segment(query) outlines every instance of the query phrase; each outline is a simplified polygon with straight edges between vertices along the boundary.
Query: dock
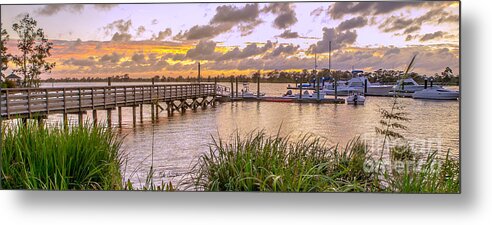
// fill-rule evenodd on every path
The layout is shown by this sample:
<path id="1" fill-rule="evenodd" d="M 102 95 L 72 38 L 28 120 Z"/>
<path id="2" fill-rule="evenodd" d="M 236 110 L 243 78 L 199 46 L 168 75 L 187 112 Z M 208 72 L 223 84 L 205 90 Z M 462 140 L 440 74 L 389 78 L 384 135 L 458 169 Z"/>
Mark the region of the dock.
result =
<path id="1" fill-rule="evenodd" d="M 218 85 L 213 83 L 209 84 L 204 83 L 202 84 L 180 84 L 146 85 L 107 86 L 48 88 L 2 88 L 0 92 L 0 113 L 1 119 L 36 119 L 40 120 L 47 117 L 50 114 L 63 114 L 64 123 L 67 123 L 67 114 L 79 114 L 79 123 L 82 123 L 82 115 L 87 113 L 88 110 L 92 111 L 94 123 L 97 123 L 97 110 L 107 110 L 107 122 L 110 126 L 112 120 L 111 115 L 112 110 L 118 110 L 118 120 L 120 127 L 122 122 L 122 107 L 131 107 L 133 115 L 133 125 L 136 126 L 137 116 L 137 108 L 139 108 L 140 114 L 140 123 L 143 119 L 143 104 L 151 105 L 151 114 L 152 120 L 158 119 L 159 111 L 166 110 L 171 117 L 174 111 L 183 112 L 188 109 L 206 108 L 208 106 L 215 106 L 216 99 L 221 97 L 223 93 L 217 89 Z"/>

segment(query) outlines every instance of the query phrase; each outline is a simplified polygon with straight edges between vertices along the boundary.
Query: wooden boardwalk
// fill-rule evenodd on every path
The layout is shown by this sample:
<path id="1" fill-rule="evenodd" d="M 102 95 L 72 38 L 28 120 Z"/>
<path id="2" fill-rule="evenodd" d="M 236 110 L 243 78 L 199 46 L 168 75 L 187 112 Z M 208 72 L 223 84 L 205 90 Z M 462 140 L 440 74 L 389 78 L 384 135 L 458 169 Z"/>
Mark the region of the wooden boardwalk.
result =
<path id="1" fill-rule="evenodd" d="M 151 112 L 153 120 L 159 110 L 167 110 L 170 115 L 175 111 L 183 111 L 189 108 L 194 109 L 210 105 L 214 105 L 217 97 L 223 95 L 223 88 L 216 84 L 211 84 L 204 83 L 200 84 L 175 84 L 153 85 L 109 86 L 73 87 L 53 88 L 17 88 L 1 89 L 0 98 L 0 114 L 3 119 L 26 118 L 43 118 L 50 114 L 63 114 L 66 121 L 67 114 L 79 114 L 79 120 L 83 119 L 81 115 L 92 109 L 94 122 L 97 122 L 97 110 L 108 110 L 108 123 L 111 124 L 111 110 L 118 109 L 119 124 L 121 125 L 121 107 L 133 107 L 133 119 L 134 125 L 136 120 L 136 107 L 140 107 L 140 118 L 142 118 L 142 105 L 147 104 L 151 105 Z M 165 104 L 167 108 L 161 107 L 161 103 Z"/>

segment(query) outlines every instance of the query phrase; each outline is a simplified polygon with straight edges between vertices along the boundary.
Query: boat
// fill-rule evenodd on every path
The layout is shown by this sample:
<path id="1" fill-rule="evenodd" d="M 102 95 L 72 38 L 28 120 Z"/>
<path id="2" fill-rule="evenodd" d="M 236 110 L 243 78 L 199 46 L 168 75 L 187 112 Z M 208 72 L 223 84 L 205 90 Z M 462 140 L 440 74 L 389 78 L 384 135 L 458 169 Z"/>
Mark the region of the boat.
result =
<path id="1" fill-rule="evenodd" d="M 241 90 L 241 94 L 242 98 L 258 98 L 258 94 L 254 92 L 250 91 L 249 87 L 249 83 L 245 82 L 243 84 L 243 89 Z M 259 97 L 264 97 L 265 95 L 265 93 L 261 92 L 259 93 Z"/>
<path id="2" fill-rule="evenodd" d="M 426 87 L 426 85 L 421 85 L 411 78 L 405 78 L 407 79 L 398 80 L 396 84 L 395 84 L 390 92 L 391 95 L 396 95 L 394 94 L 404 97 L 412 97 L 415 92 L 418 91 L 424 90 Z M 431 82 L 431 86 L 432 88 L 432 84 Z M 437 86 L 435 87 L 439 87 L 441 86 Z"/>
<path id="3" fill-rule="evenodd" d="M 393 91 L 393 85 L 383 85 L 375 83 L 371 83 L 366 77 L 362 76 L 363 71 L 359 70 L 355 70 L 351 73 L 356 76 L 347 81 L 338 81 L 337 91 L 337 95 L 343 96 L 347 96 L 353 92 L 364 93 L 364 95 L 379 96 L 389 96 L 392 89 Z M 335 84 L 331 83 L 323 88 L 323 92 L 327 95 L 335 95 L 335 90 L 334 85 Z"/>
<path id="4" fill-rule="evenodd" d="M 412 96 L 413 98 L 418 99 L 442 100 L 456 100 L 460 97 L 459 91 L 457 91 L 441 88 L 443 87 L 433 87 L 429 88 L 426 88 L 422 90 L 414 92 Z"/>
<path id="5" fill-rule="evenodd" d="M 357 92 L 354 92 L 350 94 L 346 99 L 347 104 L 352 105 L 364 105 L 365 101 L 365 96 Z"/>

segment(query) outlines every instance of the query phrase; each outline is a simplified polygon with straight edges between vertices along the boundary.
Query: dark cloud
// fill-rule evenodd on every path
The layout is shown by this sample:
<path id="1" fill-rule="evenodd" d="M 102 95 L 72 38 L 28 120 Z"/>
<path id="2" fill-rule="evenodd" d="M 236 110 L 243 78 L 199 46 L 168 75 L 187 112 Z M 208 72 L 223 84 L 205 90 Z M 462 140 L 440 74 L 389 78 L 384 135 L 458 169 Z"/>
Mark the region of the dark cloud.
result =
<path id="1" fill-rule="evenodd" d="M 211 60 L 217 57 L 217 53 L 216 55 L 215 52 L 216 43 L 212 41 L 206 41 L 202 40 L 194 48 L 187 51 L 186 56 L 188 58 L 198 60 Z"/>
<path id="2" fill-rule="evenodd" d="M 272 53 L 267 56 L 270 57 L 277 57 L 281 55 L 281 54 L 290 55 L 291 55 L 297 52 L 299 48 L 299 45 L 287 44 L 289 45 L 280 45 L 273 50 Z"/>
<path id="3" fill-rule="evenodd" d="M 58 13 L 62 11 L 66 11 L 74 13 L 78 13 L 82 12 L 87 4 L 49 4 L 41 7 L 40 9 L 36 10 L 36 13 L 40 15 L 50 16 Z M 93 4 L 94 8 L 97 10 L 106 11 L 111 9 L 117 6 L 119 4 Z"/>
<path id="4" fill-rule="evenodd" d="M 167 37 L 172 35 L 172 31 L 171 28 L 167 28 L 163 31 L 160 31 L 157 36 L 155 35 L 153 35 L 152 40 L 156 40 L 160 41 L 165 39 Z"/>
<path id="5" fill-rule="evenodd" d="M 94 8 L 99 10 L 106 11 L 111 10 L 113 8 L 118 6 L 118 4 L 94 4 Z"/>
<path id="6" fill-rule="evenodd" d="M 276 15 L 277 15 L 273 23 L 273 26 L 279 29 L 285 29 L 291 26 L 296 23 L 297 23 L 297 19 L 296 14 L 291 3 L 271 3 L 262 9 L 262 13 L 263 12 L 267 13 L 270 12 Z"/>
<path id="7" fill-rule="evenodd" d="M 83 67 L 91 67 L 95 66 L 97 62 L 95 61 L 93 57 L 90 57 L 86 59 L 77 59 L 71 58 L 63 62 L 64 65 L 69 65 Z"/>
<path id="8" fill-rule="evenodd" d="M 417 26 L 414 24 L 414 20 L 410 19 L 401 18 L 396 16 L 393 16 L 389 17 L 379 25 L 379 29 L 380 29 L 384 32 L 393 32 L 401 30 L 406 28 L 412 25 Z"/>
<path id="9" fill-rule="evenodd" d="M 418 40 L 422 42 L 429 41 L 429 40 L 442 38 L 448 33 L 441 31 L 436 31 L 438 32 L 424 34 L 424 35 Z"/>
<path id="10" fill-rule="evenodd" d="M 279 35 L 278 36 L 278 37 L 286 39 L 298 38 L 300 37 L 298 33 L 299 32 L 293 32 L 290 30 L 285 30 L 284 32 Z"/>
<path id="11" fill-rule="evenodd" d="M 401 16 L 391 16 L 387 18 L 379 25 L 379 29 L 385 32 L 394 32 L 398 31 L 403 30 L 403 34 L 410 34 L 419 31 L 421 28 L 422 24 L 426 23 L 431 24 L 438 24 L 446 22 L 453 22 L 457 23 L 459 16 L 457 15 L 453 15 L 441 8 L 436 8 L 438 9 L 433 9 L 421 16 L 416 18 L 408 18 Z"/>
<path id="12" fill-rule="evenodd" d="M 421 26 L 419 25 L 413 25 L 415 26 L 411 26 L 407 28 L 403 31 L 403 34 L 409 34 L 420 30 L 421 28 Z"/>
<path id="13" fill-rule="evenodd" d="M 337 31 L 336 29 L 332 28 L 325 28 L 327 27 L 323 28 L 323 38 L 315 44 L 311 45 L 309 50 L 314 53 L 321 53 L 328 52 L 329 50 L 329 41 L 333 42 L 332 43 L 332 50 L 334 50 L 347 46 L 351 45 L 356 42 L 357 36 L 357 35 L 356 31 Z"/>
<path id="14" fill-rule="evenodd" d="M 103 29 L 107 32 L 105 33 L 109 33 L 115 30 L 121 33 L 128 33 L 128 32 L 132 25 L 132 21 L 130 20 L 124 21 L 126 20 L 121 19 L 119 20 L 117 20 L 103 27 Z"/>
<path id="15" fill-rule="evenodd" d="M 371 15 L 377 15 L 390 13 L 397 10 L 414 7 L 416 8 L 421 7 L 440 7 L 453 3 L 451 2 L 439 2 L 424 1 L 420 2 L 336 2 L 328 8 L 327 12 L 332 19 L 340 19 L 348 15 L 360 15 L 364 16 Z"/>
<path id="16" fill-rule="evenodd" d="M 134 53 L 131 58 L 133 62 L 140 64 L 142 64 L 146 63 L 145 55 L 141 53 Z"/>
<path id="17" fill-rule="evenodd" d="M 242 9 L 235 6 L 227 5 L 220 6 L 216 8 L 216 13 L 209 23 L 205 25 L 196 25 L 187 30 L 176 35 L 175 39 L 193 40 L 208 39 L 212 38 L 229 31 L 236 27 L 241 32 L 241 36 L 245 36 L 251 34 L 254 28 L 262 22 L 259 18 L 259 12 L 258 3 L 253 4 L 246 4 Z"/>
<path id="18" fill-rule="evenodd" d="M 257 55 L 264 53 L 273 47 L 273 42 L 269 41 L 262 46 L 263 47 L 258 47 L 256 43 L 252 43 L 248 45 L 242 50 L 238 49 L 237 47 L 232 50 L 227 52 L 218 58 L 216 59 L 220 61 L 224 60 L 241 59 L 242 59 Z"/>
<path id="19" fill-rule="evenodd" d="M 223 24 L 219 25 L 196 25 L 192 27 L 188 30 L 183 33 L 180 32 L 175 38 L 178 39 L 192 40 L 209 39 L 217 36 L 222 33 L 229 31 L 232 27 L 231 25 L 227 24 Z"/>
<path id="20" fill-rule="evenodd" d="M 137 29 L 137 36 L 139 36 L 145 32 L 146 30 L 144 26 L 139 26 Z"/>
<path id="21" fill-rule="evenodd" d="M 317 17 L 321 15 L 324 11 L 324 8 L 323 7 L 319 7 L 317 8 L 310 13 L 311 16 Z"/>
<path id="22" fill-rule="evenodd" d="M 84 5 L 82 4 L 48 4 L 50 5 L 46 5 L 36 11 L 37 14 L 41 15 L 50 16 L 58 13 L 59 12 L 66 10 L 70 12 L 74 12 L 79 13 L 84 9 Z"/>
<path id="23" fill-rule="evenodd" d="M 112 37 L 111 41 L 120 42 L 127 42 L 131 40 L 132 37 L 133 36 L 127 33 L 122 33 L 116 32 Z"/>
<path id="24" fill-rule="evenodd" d="M 344 21 L 339 24 L 337 28 L 337 30 L 342 31 L 348 30 L 356 28 L 363 27 L 366 25 L 367 25 L 368 21 L 367 19 L 361 16 L 357 17 L 355 17 Z"/>
<path id="25" fill-rule="evenodd" d="M 119 54 L 115 52 L 111 53 L 113 54 L 106 54 L 99 58 L 99 62 L 102 63 L 109 63 L 107 62 L 114 63 L 118 63 L 123 56 L 124 56 L 123 54 Z"/>
<path id="26" fill-rule="evenodd" d="M 233 23 L 235 24 L 243 22 L 253 22 L 257 20 L 259 15 L 259 8 L 257 3 L 252 4 L 246 4 L 243 8 L 239 8 L 235 6 L 230 5 L 226 5 L 220 6 L 216 8 L 216 13 L 210 22 L 212 24 L 229 23 Z"/>

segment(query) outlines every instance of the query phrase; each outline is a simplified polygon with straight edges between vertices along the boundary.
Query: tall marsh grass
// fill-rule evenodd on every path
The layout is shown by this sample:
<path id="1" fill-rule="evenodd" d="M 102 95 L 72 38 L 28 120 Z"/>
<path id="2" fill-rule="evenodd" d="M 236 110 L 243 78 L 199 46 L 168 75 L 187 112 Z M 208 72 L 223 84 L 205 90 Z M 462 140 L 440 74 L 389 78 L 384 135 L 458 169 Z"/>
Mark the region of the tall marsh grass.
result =
<path id="1" fill-rule="evenodd" d="M 256 191 L 279 192 L 407 192 L 430 193 L 459 193 L 459 164 L 447 157 L 441 161 L 435 153 L 428 156 L 424 161 L 418 160 L 406 161 L 407 165 L 421 163 L 420 167 L 408 167 L 386 170 L 381 167 L 368 166 L 377 157 L 373 156 L 364 142 L 359 139 L 355 139 L 343 147 L 338 146 L 330 147 L 318 137 L 310 135 L 305 135 L 295 141 L 291 141 L 290 137 L 268 136 L 263 132 L 255 132 L 243 137 L 237 133 L 228 143 L 221 139 L 214 139 L 208 154 L 202 155 L 194 167 L 189 178 L 185 183 L 195 190 L 216 191 Z"/>
<path id="2" fill-rule="evenodd" d="M 1 137 L 1 173 L 0 179 L 3 189 L 36 189 L 59 190 L 117 190 L 122 188 L 122 179 L 120 170 L 121 162 L 119 151 L 121 140 L 112 130 L 101 126 L 93 126 L 87 123 L 80 126 L 76 125 L 65 129 L 60 126 L 51 126 L 29 122 L 25 124 L 11 124 L 3 127 Z"/>

